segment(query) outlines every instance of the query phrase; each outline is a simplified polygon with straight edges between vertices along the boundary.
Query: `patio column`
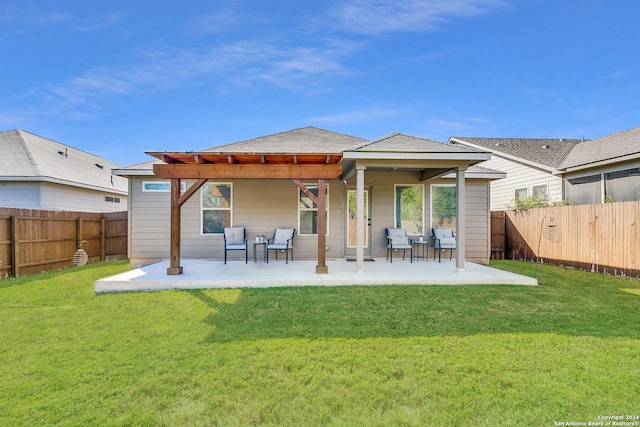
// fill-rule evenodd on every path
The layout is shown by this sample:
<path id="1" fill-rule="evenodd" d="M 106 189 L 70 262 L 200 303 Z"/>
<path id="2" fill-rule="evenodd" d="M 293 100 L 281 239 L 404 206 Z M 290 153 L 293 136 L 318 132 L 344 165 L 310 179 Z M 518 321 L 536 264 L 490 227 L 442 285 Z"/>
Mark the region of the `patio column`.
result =
<path id="1" fill-rule="evenodd" d="M 167 275 L 178 275 L 183 273 L 183 268 L 180 264 L 181 224 L 181 206 L 179 202 L 180 194 L 181 180 L 178 178 L 171 178 L 171 204 L 170 241 L 170 267 L 167 268 Z"/>
<path id="2" fill-rule="evenodd" d="M 364 202 L 364 178 L 365 166 L 356 165 L 356 246 L 356 272 L 360 273 L 364 272 L 364 248 L 363 244 L 366 230 L 365 229 L 364 212 L 365 214 Z"/>
<path id="3" fill-rule="evenodd" d="M 318 264 L 316 267 L 316 274 L 328 274 L 328 268 L 326 264 L 326 219 L 325 214 L 326 198 L 325 191 L 326 187 L 325 183 L 325 179 L 318 179 L 318 201 L 317 205 L 318 211 L 317 222 L 318 244 Z"/>
<path id="4" fill-rule="evenodd" d="M 456 172 L 456 242 L 456 269 L 461 272 L 464 271 L 465 255 L 465 242 L 466 224 L 465 220 L 466 214 L 465 200 L 466 198 L 465 175 L 466 167 L 457 167 Z"/>

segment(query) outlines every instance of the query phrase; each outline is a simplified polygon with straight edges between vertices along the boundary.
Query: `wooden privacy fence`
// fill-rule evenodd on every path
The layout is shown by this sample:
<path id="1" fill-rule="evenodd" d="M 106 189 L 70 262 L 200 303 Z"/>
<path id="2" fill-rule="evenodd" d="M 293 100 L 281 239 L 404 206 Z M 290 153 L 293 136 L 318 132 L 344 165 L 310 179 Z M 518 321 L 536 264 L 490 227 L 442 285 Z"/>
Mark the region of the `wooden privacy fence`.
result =
<path id="1" fill-rule="evenodd" d="M 127 257 L 127 241 L 128 235 L 127 212 L 101 213 L 46 211 L 6 208 L 0 208 L 0 278 L 11 276 L 16 277 L 73 266 L 75 253 L 80 247 L 88 254 L 89 262 L 108 260 L 123 259 Z"/>
<path id="2" fill-rule="evenodd" d="M 640 277 L 640 201 L 599 204 L 540 208 L 523 211 L 509 211 L 505 212 L 506 257 L 510 259 L 523 260 L 533 260 L 618 275 Z"/>

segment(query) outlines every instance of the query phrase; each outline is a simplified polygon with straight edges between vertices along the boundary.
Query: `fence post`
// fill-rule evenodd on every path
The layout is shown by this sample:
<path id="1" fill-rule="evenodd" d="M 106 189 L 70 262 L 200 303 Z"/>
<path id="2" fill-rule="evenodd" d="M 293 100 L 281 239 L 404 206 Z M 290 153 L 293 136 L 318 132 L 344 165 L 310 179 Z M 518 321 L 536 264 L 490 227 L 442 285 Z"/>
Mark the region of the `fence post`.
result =
<path id="1" fill-rule="evenodd" d="M 100 220 L 100 261 L 105 261 L 106 257 L 106 222 L 105 218 L 103 214 Z"/>
<path id="2" fill-rule="evenodd" d="M 77 250 L 80 246 L 82 242 L 82 218 L 78 217 L 76 219 L 76 248 Z"/>
<path id="3" fill-rule="evenodd" d="M 19 218 L 13 214 L 11 217 L 11 235 L 13 258 L 13 277 L 19 277 L 19 247 L 18 224 Z"/>

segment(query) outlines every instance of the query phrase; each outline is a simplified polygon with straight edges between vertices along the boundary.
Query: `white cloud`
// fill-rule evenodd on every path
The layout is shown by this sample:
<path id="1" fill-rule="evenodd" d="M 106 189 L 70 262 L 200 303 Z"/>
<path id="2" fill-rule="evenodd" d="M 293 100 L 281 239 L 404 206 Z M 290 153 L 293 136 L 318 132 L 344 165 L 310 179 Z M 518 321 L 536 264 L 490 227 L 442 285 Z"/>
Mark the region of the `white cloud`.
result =
<path id="1" fill-rule="evenodd" d="M 372 122 L 383 119 L 396 117 L 404 115 L 411 114 L 411 111 L 407 109 L 397 108 L 373 107 L 375 108 L 368 108 L 343 112 L 339 114 L 309 118 L 308 121 L 325 125 L 328 124 L 337 125 Z"/>
<path id="2" fill-rule="evenodd" d="M 454 18 L 461 18 L 481 15 L 489 12 L 494 9 L 504 7 L 504 0 L 408 0 L 404 1 L 392 0 L 349 0 L 333 12 L 344 30 L 365 34 L 379 34 L 389 32 L 402 32 L 425 31 L 433 30 Z"/>
<path id="3" fill-rule="evenodd" d="M 263 42 L 241 42 L 215 47 L 205 51 L 177 50 L 151 51 L 142 56 L 142 60 L 129 66 L 96 68 L 59 84 L 34 89 L 30 95 L 49 101 L 49 109 L 54 110 L 96 104 L 103 96 L 128 96 L 147 91 L 169 90 L 186 85 L 195 85 L 214 80 L 220 86 L 250 86 L 262 83 L 293 89 L 313 86 L 320 76 L 346 74 L 350 72 L 341 62 L 344 56 L 358 48 L 357 44 L 327 41 L 324 45 L 312 47 L 282 46 Z"/>

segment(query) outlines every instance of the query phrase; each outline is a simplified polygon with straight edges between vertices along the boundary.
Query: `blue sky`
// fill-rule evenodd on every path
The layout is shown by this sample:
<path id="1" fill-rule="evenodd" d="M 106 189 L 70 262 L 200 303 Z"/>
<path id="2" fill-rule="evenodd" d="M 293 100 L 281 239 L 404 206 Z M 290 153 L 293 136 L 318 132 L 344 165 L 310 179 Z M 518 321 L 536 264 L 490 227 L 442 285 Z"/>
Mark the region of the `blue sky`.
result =
<path id="1" fill-rule="evenodd" d="M 640 2 L 636 0 L 341 0 L 318 1 L 264 0 L 200 1 L 135 0 L 99 2 L 60 0 L 4 0 L 0 5 L 0 130 L 22 129 L 102 156 L 123 166 L 152 159 L 143 150 L 197 150 L 306 126 L 314 126 L 365 138 L 375 138 L 397 131 L 442 141 L 452 136 L 593 138 L 640 126 Z"/>

